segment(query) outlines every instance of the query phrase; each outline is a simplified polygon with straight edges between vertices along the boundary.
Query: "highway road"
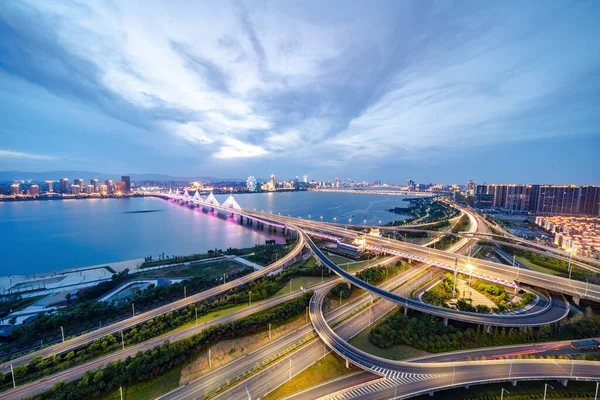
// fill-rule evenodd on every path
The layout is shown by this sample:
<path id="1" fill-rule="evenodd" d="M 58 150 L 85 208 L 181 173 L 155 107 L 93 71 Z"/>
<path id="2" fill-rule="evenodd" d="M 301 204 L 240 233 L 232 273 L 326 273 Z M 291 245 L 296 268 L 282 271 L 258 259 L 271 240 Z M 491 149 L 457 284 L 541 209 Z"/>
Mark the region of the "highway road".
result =
<path id="1" fill-rule="evenodd" d="M 491 326 L 519 327 L 526 326 L 539 326 L 559 321 L 567 316 L 569 311 L 568 303 L 565 301 L 555 303 L 550 307 L 543 308 L 538 311 L 533 313 L 515 314 L 487 314 L 462 312 L 441 307 L 434 306 L 411 298 L 405 297 L 390 293 L 379 287 L 367 283 L 358 278 L 353 275 L 348 273 L 327 258 L 323 252 L 318 248 L 310 238 L 306 238 L 306 241 L 317 258 L 336 273 L 354 285 L 372 293 L 377 296 L 411 309 L 449 319 Z"/>
<path id="2" fill-rule="evenodd" d="M 137 315 L 131 318 L 111 324 L 87 333 L 47 347 L 42 349 L 0 364 L 0 372 L 6 373 L 10 371 L 10 363 L 14 366 L 29 362 L 33 358 L 40 355 L 46 357 L 52 354 L 61 354 L 78 348 L 99 338 L 101 338 L 109 334 L 115 334 L 166 313 L 174 310 L 183 308 L 191 304 L 201 302 L 211 298 L 225 293 L 234 288 L 253 281 L 293 262 L 296 257 L 302 250 L 305 244 L 303 236 L 301 234 L 298 242 L 290 252 L 279 260 L 263 268 L 252 273 L 218 286 L 188 297 Z"/>
<path id="3" fill-rule="evenodd" d="M 323 300 L 327 292 L 327 288 L 316 292 L 310 303 L 310 316 L 315 329 L 323 341 L 339 355 L 365 370 L 385 376 L 390 388 L 376 385 L 350 390 L 337 396 L 335 394 L 330 397 L 336 399 L 356 398 L 373 399 L 406 398 L 419 394 L 454 387 L 484 383 L 530 379 L 559 379 L 600 380 L 600 362 L 561 360 L 501 360 L 466 362 L 417 362 L 395 361 L 381 358 L 364 352 L 351 345 L 328 325 L 321 311 Z"/>
<path id="4" fill-rule="evenodd" d="M 472 275 L 478 278 L 503 284 L 507 286 L 516 286 L 515 281 L 580 298 L 585 298 L 600 302 L 600 286 L 591 283 L 578 281 L 549 275 L 541 272 L 533 271 L 480 259 L 471 259 L 465 256 L 457 256 L 450 252 L 423 247 L 399 241 L 373 236 L 366 236 L 367 248 L 372 251 L 396 255 L 419 262 L 428 263 L 452 271 L 456 270 L 460 273 L 467 275 L 471 273 L 465 266 L 469 263 L 475 266 Z M 297 226 L 310 235 L 329 235 L 326 237 L 353 238 L 359 236 L 359 232 L 331 226 L 325 223 L 278 216 L 271 216 L 276 220 L 289 225 Z"/>

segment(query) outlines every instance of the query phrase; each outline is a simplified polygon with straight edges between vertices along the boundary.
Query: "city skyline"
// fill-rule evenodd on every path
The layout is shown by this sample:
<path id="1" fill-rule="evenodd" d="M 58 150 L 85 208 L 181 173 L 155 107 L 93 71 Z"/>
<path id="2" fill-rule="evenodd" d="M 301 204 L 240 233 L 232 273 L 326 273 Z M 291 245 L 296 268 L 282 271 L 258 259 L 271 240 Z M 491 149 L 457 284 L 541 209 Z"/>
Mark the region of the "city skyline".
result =
<path id="1" fill-rule="evenodd" d="M 180 176 L 213 176 L 219 178 L 269 177 L 276 162 L 281 176 L 309 176 L 319 180 L 347 176 L 356 180 L 402 182 L 407 176 L 418 182 L 496 182 L 600 184 L 600 175 L 594 156 L 599 153 L 597 104 L 599 57 L 581 38 L 598 36 L 598 4 L 591 2 L 572 5 L 558 1 L 527 5 L 465 3 L 458 5 L 382 2 L 374 8 L 346 4 L 341 14 L 336 4 L 303 5 L 222 3 L 209 8 L 197 4 L 161 5 L 150 2 L 139 8 L 132 3 L 103 6 L 23 1 L 0 5 L 0 31 L 7 40 L 0 43 L 0 92 L 5 101 L 0 139 L 0 170 L 39 171 L 69 169 L 124 171 L 131 174 L 150 172 Z M 36 29 L 23 21 L 35 19 Z"/>

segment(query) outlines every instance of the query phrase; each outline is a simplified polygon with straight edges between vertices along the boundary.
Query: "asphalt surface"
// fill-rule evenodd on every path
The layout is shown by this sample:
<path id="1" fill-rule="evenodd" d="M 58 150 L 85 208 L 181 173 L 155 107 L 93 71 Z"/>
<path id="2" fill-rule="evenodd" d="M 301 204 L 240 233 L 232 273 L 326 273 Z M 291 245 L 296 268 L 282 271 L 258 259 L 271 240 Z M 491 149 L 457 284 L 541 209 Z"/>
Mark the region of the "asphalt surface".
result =
<path id="1" fill-rule="evenodd" d="M 301 252 L 305 244 L 302 236 L 300 236 L 299 241 L 291 252 L 274 263 L 270 265 L 245 276 L 199 293 L 140 314 L 128 319 L 111 324 L 87 333 L 47 347 L 42 349 L 0 364 L 0 372 L 6 373 L 10 371 L 10 363 L 14 366 L 27 363 L 33 358 L 40 355 L 46 357 L 52 354 L 60 354 L 68 352 L 109 334 L 115 334 L 166 313 L 174 310 L 183 308 L 191 304 L 201 302 L 216 296 L 223 294 L 236 287 L 253 281 L 272 272 L 293 261 L 297 254 Z"/>
<path id="2" fill-rule="evenodd" d="M 550 275 L 540 272 L 522 269 L 499 263 L 479 259 L 475 260 L 465 256 L 457 256 L 450 252 L 423 247 L 404 242 L 373 236 L 367 236 L 367 246 L 374 251 L 379 251 L 412 259 L 418 262 L 429 263 L 453 271 L 458 260 L 457 272 L 469 275 L 469 271 L 465 266 L 470 263 L 475 265 L 473 276 L 486 280 L 496 281 L 510 286 L 515 282 L 521 282 L 532 286 L 541 287 L 556 292 L 596 301 L 600 301 L 600 286 L 593 284 Z M 328 234 L 332 236 L 353 238 L 361 234 L 358 232 L 337 227 L 324 223 L 279 216 L 272 216 L 274 220 L 318 233 Z"/>
<path id="3" fill-rule="evenodd" d="M 392 397 L 401 398 L 407 398 L 419 394 L 452 387 L 473 384 L 526 379 L 563 379 L 600 380 L 600 362 L 557 360 L 499 360 L 468 362 L 442 362 L 394 361 L 374 356 L 355 348 L 329 327 L 321 311 L 322 304 L 327 288 L 317 291 L 311 301 L 310 310 L 311 320 L 315 329 L 323 341 L 339 355 L 366 370 L 386 377 L 386 382 L 350 391 L 334 398 L 351 398 L 388 399 Z"/>

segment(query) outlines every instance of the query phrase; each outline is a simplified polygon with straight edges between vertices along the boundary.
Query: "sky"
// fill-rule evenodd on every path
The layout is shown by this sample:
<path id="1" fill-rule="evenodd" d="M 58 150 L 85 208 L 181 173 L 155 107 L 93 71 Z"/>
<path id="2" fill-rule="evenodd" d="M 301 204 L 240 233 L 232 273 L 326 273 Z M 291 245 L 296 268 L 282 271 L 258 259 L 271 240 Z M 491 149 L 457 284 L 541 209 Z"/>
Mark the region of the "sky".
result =
<path id="1" fill-rule="evenodd" d="M 8 0 L 0 2 L 0 170 L 44 171 L 55 170 L 80 170 L 113 173 L 161 173 L 176 176 L 209 176 L 226 178 L 307 176 L 316 180 L 349 179 L 400 183 L 409 178 L 419 182 L 466 183 L 467 179 L 491 183 L 600 184 L 600 2 L 594 0 L 566 1 L 395 1 L 79 1 Z"/>

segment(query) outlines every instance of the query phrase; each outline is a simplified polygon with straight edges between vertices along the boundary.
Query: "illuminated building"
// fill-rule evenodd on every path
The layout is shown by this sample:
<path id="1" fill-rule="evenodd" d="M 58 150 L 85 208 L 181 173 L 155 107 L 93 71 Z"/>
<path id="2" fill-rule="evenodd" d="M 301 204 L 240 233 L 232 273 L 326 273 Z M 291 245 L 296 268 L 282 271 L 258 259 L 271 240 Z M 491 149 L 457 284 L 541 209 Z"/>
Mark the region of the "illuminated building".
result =
<path id="1" fill-rule="evenodd" d="M 30 185 L 28 190 L 30 195 L 33 196 L 39 196 L 40 192 L 39 186 L 35 184 L 31 184 L 33 185 Z"/>
<path id="2" fill-rule="evenodd" d="M 93 192 L 98 192 L 99 188 L 99 183 L 98 179 L 92 179 L 91 178 L 90 183 L 93 187 Z"/>
<path id="3" fill-rule="evenodd" d="M 75 184 L 71 186 L 71 191 L 73 195 L 77 195 L 81 194 L 81 186 L 76 184 Z"/>
<path id="4" fill-rule="evenodd" d="M 308 182 L 308 177 L 309 176 L 305 175 L 303 177 L 303 183 L 307 184 Z"/>
<path id="5" fill-rule="evenodd" d="M 126 185 L 127 184 L 123 181 L 118 181 L 114 183 L 114 193 L 117 194 L 121 194 L 125 193 Z"/>
<path id="6" fill-rule="evenodd" d="M 108 189 L 107 185 L 103 184 L 99 186 L 99 193 L 103 196 L 109 195 L 108 194 Z"/>
<path id="7" fill-rule="evenodd" d="M 105 180 L 105 184 L 107 188 L 107 192 L 108 194 L 112 194 L 114 190 L 114 185 L 112 180 Z"/>
<path id="8" fill-rule="evenodd" d="M 79 185 L 81 189 L 82 188 L 84 187 L 84 180 L 80 178 L 78 179 L 74 179 L 74 183 L 75 185 Z"/>
<path id="9" fill-rule="evenodd" d="M 47 191 L 48 193 L 52 193 L 53 191 L 53 181 L 49 180 L 45 182 L 47 186 Z"/>
<path id="10" fill-rule="evenodd" d="M 95 188 L 93 184 L 90 184 L 85 186 L 85 192 L 86 194 L 90 194 L 95 193 Z"/>
<path id="11" fill-rule="evenodd" d="M 69 193 L 69 183 L 68 178 L 64 178 L 60 180 L 60 193 L 66 194 Z"/>
<path id="12" fill-rule="evenodd" d="M 120 181 L 124 183 L 124 187 L 122 191 L 122 192 L 127 193 L 129 193 L 131 190 L 130 176 L 122 176 Z"/>
<path id="13" fill-rule="evenodd" d="M 17 183 L 15 183 L 10 186 L 10 194 L 13 195 L 20 195 L 21 193 L 20 185 Z"/>

